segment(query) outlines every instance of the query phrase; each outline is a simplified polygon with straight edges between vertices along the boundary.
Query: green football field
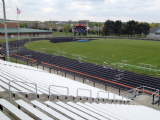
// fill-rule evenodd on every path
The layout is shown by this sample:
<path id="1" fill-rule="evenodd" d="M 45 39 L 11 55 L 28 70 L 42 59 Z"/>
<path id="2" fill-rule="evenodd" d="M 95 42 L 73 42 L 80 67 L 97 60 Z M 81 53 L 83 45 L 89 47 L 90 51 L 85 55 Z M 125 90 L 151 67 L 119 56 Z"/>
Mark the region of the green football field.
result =
<path id="1" fill-rule="evenodd" d="M 160 65 L 160 54 L 159 56 L 160 50 L 160 42 L 156 41 L 133 40 L 115 39 L 105 39 L 107 40 L 102 39 L 98 39 L 90 42 L 76 42 L 56 43 L 51 43 L 47 40 L 32 42 L 24 46 L 28 48 L 28 49 L 35 50 L 39 51 L 42 47 L 46 49 L 46 53 L 52 54 L 58 51 L 62 52 L 66 52 L 67 57 L 72 58 L 72 54 L 76 54 L 80 55 L 87 56 L 87 62 L 89 62 L 97 64 L 103 64 L 103 62 L 113 63 L 117 62 L 121 62 L 121 60 L 127 60 L 129 65 L 130 64 L 135 65 L 139 65 L 139 63 L 143 63 L 147 64 L 156 65 L 159 69 Z M 113 59 L 113 55 L 115 56 Z"/>

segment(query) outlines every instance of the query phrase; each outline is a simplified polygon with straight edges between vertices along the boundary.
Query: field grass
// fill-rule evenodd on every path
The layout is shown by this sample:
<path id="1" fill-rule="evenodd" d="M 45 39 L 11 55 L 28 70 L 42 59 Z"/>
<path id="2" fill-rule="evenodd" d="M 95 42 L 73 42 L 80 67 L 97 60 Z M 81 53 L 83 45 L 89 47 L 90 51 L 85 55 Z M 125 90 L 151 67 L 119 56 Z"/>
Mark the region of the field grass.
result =
<path id="1" fill-rule="evenodd" d="M 57 43 L 55 44 L 45 40 L 41 41 L 32 42 L 28 44 L 24 45 L 29 49 L 36 50 L 40 50 L 40 48 L 46 48 L 46 52 L 50 54 L 52 54 L 58 51 L 62 52 L 66 52 L 67 56 L 67 57 L 71 58 L 72 56 L 72 54 L 77 54 L 85 56 L 87 56 L 87 61 L 92 63 L 99 64 L 103 64 L 103 62 L 113 63 L 117 62 L 121 62 L 121 60 L 127 60 L 129 64 L 138 65 L 141 63 L 156 65 L 159 69 L 160 65 L 159 61 L 160 59 L 160 55 L 159 57 L 160 49 L 160 42 L 154 41 L 148 41 L 134 40 L 114 39 L 105 39 L 107 40 L 102 39 L 98 39 L 90 42 L 73 42 L 61 43 Z M 113 59 L 113 55 L 115 56 Z"/>

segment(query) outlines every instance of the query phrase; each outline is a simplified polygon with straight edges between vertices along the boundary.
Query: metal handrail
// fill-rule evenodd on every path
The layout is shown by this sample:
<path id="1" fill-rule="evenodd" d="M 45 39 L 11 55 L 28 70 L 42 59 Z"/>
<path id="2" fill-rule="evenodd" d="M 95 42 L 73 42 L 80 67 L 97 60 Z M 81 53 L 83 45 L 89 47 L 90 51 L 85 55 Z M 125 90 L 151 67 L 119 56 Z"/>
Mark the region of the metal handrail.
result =
<path id="1" fill-rule="evenodd" d="M 55 87 L 66 88 L 67 90 L 67 100 L 69 100 L 69 88 L 67 87 L 62 86 L 50 85 L 49 88 L 49 101 L 50 99 L 50 89 L 51 87 Z"/>
<path id="2" fill-rule="evenodd" d="M 105 91 L 98 91 L 97 95 L 97 99 L 99 99 L 99 94 L 100 92 L 107 93 L 108 93 L 108 101 L 109 99 L 109 92 Z"/>
<path id="3" fill-rule="evenodd" d="M 90 91 L 90 102 L 92 102 L 92 98 L 91 100 L 92 95 L 92 91 L 88 89 L 78 88 L 77 91 L 77 102 L 78 100 L 78 90 L 85 90 Z"/>
<path id="4" fill-rule="evenodd" d="M 11 91 L 10 86 L 11 88 L 11 82 L 15 83 L 18 82 L 26 84 L 31 84 L 35 85 L 35 89 L 36 99 L 37 101 L 37 84 L 35 83 L 24 82 L 15 80 L 11 80 L 13 81 L 9 81 L 9 91 L 10 103 L 12 103 L 11 95 Z M 24 93 L 28 93 L 29 92 L 17 91 L 17 93 L 20 92 Z M 33 93 L 35 92 L 31 92 L 29 93 Z"/>

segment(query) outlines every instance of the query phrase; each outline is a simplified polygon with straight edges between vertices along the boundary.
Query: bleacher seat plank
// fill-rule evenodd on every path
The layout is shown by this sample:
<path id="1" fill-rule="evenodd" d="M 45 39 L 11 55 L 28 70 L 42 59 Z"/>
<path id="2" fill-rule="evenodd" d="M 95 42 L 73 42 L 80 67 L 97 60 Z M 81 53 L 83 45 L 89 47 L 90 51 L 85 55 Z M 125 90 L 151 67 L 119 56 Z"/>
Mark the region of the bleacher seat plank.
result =
<path id="1" fill-rule="evenodd" d="M 48 116 L 35 108 L 22 100 L 19 100 L 15 101 L 15 102 L 26 110 L 31 113 L 37 117 L 42 120 L 54 120 Z M 26 120 L 27 120 L 27 119 L 26 118 Z"/>
<path id="2" fill-rule="evenodd" d="M 9 89 L 9 85 L 1 81 L 0 80 L 0 85 L 7 89 Z M 11 91 L 18 91 L 18 90 L 12 87 L 11 86 Z"/>
<path id="3" fill-rule="evenodd" d="M 81 106 L 89 110 L 94 112 L 107 118 L 113 120 L 127 120 L 124 118 L 117 117 L 113 115 L 112 116 L 103 112 L 104 111 L 100 111 L 97 109 L 95 109 L 84 104 L 80 102 L 77 102 L 76 104 Z"/>
<path id="4" fill-rule="evenodd" d="M 89 103 L 85 102 L 87 103 L 83 103 L 86 105 L 92 108 L 93 109 L 95 109 L 99 111 L 108 115 L 108 118 L 110 116 L 116 118 L 120 119 L 119 120 L 123 119 L 122 120 L 127 118 L 123 117 L 121 116 L 123 115 L 117 115 L 120 113 L 116 114 L 118 113 L 113 111 L 115 110 L 110 110 L 113 108 L 107 108 L 106 110 L 101 108 L 102 107 L 94 106 L 99 104 L 97 104 L 91 103 L 93 104 Z M 121 112 L 120 110 L 119 112 Z"/>
<path id="5" fill-rule="evenodd" d="M 35 120 L 23 112 L 13 105 L 4 99 L 0 99 L 0 104 L 5 108 L 12 113 L 17 117 L 22 120 Z"/>
<path id="6" fill-rule="evenodd" d="M 72 118 L 76 120 L 85 120 L 85 119 L 79 116 L 72 112 L 71 112 L 64 108 L 52 102 L 48 101 L 46 101 L 45 104 L 47 104 L 47 105 L 52 107 L 58 110 L 58 111 L 62 111 L 61 112 L 66 114 Z"/>
<path id="7" fill-rule="evenodd" d="M 79 110 L 84 111 L 84 112 L 89 114 L 94 117 L 101 120 L 111 120 L 108 118 L 103 116 L 89 110 L 87 110 L 87 109 L 72 102 L 67 102 L 67 104 L 73 106 L 73 107 L 78 109 Z"/>
<path id="8" fill-rule="evenodd" d="M 71 120 L 61 114 L 55 111 L 43 104 L 36 100 L 34 100 L 30 102 L 32 103 L 32 104 L 38 107 L 44 111 L 48 113 L 54 117 L 55 117 L 61 120 Z"/>
<path id="9" fill-rule="evenodd" d="M 83 111 L 83 112 L 71 106 L 69 106 L 69 105 L 64 103 L 60 101 L 56 102 L 56 104 L 57 104 L 75 113 L 79 114 L 79 115 L 84 117 L 85 118 L 89 120 L 98 120 L 98 119 L 89 115 Z"/>

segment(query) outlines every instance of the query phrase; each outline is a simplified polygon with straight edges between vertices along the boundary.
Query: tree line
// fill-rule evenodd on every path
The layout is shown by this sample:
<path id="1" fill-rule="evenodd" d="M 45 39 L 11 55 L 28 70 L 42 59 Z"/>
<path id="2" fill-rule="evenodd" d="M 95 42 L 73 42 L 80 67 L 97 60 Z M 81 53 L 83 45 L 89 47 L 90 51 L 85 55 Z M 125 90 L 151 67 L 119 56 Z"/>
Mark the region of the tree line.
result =
<path id="1" fill-rule="evenodd" d="M 116 35 L 118 36 L 123 35 L 128 36 L 130 35 L 131 37 L 137 35 L 139 36 L 143 34 L 146 36 L 148 34 L 149 34 L 150 29 L 150 25 L 149 24 L 145 22 L 146 23 L 140 23 L 136 21 L 132 20 L 125 23 L 122 23 L 121 20 L 114 21 L 110 20 L 106 20 L 104 24 L 104 26 L 102 30 L 103 34 L 106 35 Z"/>

